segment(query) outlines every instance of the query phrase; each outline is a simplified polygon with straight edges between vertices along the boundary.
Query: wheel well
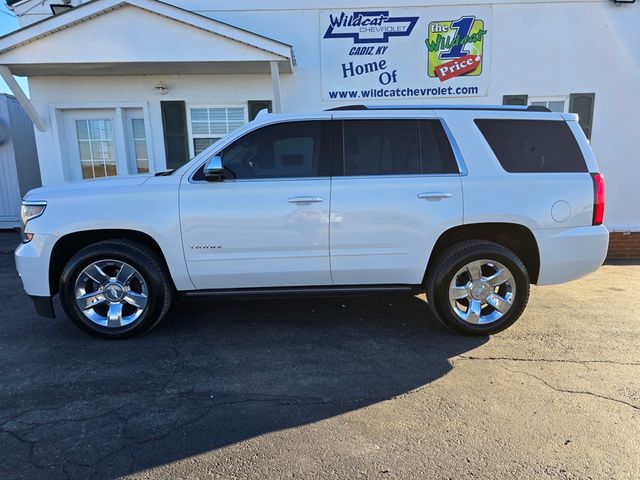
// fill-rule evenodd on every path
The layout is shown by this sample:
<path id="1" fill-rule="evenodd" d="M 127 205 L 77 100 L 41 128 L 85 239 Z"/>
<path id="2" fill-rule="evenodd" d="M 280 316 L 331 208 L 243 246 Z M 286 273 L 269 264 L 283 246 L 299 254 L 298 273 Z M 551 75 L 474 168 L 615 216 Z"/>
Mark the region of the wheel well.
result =
<path id="1" fill-rule="evenodd" d="M 425 275 L 425 278 L 434 262 L 441 252 L 453 244 L 461 241 L 475 239 L 492 241 L 512 250 L 523 262 L 529 274 L 530 282 L 534 284 L 537 283 L 540 264 L 539 251 L 534 235 L 528 228 L 518 224 L 502 223 L 481 223 L 456 226 L 444 232 L 438 239 L 432 251 Z"/>
<path id="2" fill-rule="evenodd" d="M 94 230 L 75 232 L 61 237 L 54 245 L 50 259 L 49 274 L 49 283 L 51 295 L 58 293 L 58 283 L 63 270 L 70 258 L 83 248 L 89 245 L 106 240 L 125 239 L 135 241 L 146 246 L 156 253 L 161 261 L 163 266 L 169 271 L 165 258 L 161 249 L 157 242 L 149 235 L 135 230 L 115 229 L 109 229 L 105 230 Z"/>

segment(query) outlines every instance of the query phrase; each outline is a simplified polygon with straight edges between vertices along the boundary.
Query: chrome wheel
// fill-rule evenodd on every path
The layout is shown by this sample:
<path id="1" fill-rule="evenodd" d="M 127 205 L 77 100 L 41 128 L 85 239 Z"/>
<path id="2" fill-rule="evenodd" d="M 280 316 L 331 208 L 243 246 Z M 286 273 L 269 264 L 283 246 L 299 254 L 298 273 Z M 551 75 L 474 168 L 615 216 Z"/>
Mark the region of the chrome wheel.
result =
<path id="1" fill-rule="evenodd" d="M 75 295 L 76 305 L 85 317 L 95 324 L 105 327 L 115 328 L 129 325 L 140 317 L 146 308 L 148 301 L 148 287 L 142 275 L 133 266 L 118 260 L 103 260 L 92 263 L 83 270 L 77 278 L 75 284 Z"/>
<path id="2" fill-rule="evenodd" d="M 465 322 L 476 325 L 481 325 L 493 323 L 505 315 L 511 308 L 515 299 L 516 291 L 516 285 L 513 275 L 505 266 L 498 262 L 490 260 L 478 260 L 469 263 L 463 267 L 454 275 L 449 287 L 449 299 L 451 307 L 456 316 Z"/>

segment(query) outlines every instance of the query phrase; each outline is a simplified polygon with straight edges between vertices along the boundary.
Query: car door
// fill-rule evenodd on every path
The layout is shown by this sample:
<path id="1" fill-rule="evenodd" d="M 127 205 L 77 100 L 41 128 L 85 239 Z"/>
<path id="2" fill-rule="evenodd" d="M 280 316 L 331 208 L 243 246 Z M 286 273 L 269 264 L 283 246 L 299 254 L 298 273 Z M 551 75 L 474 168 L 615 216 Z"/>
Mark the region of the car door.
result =
<path id="1" fill-rule="evenodd" d="M 315 120 L 286 122 L 264 126 L 247 133 L 220 152 L 226 176 L 223 181 L 206 181 L 202 166 L 191 176 L 185 176 L 180 187 L 180 212 L 184 254 L 190 276 L 197 289 L 225 289 L 327 285 L 331 284 L 328 245 L 328 230 L 330 195 L 330 121 Z"/>
<path id="2" fill-rule="evenodd" d="M 336 285 L 355 284 L 421 284 L 431 250 L 440 234 L 449 228 L 462 223 L 462 194 L 459 168 L 444 128 L 434 114 L 423 113 L 423 119 L 397 118 L 393 119 L 371 118 L 363 119 L 351 118 L 346 114 L 334 117 L 342 121 L 343 150 L 335 161 L 332 191 L 330 234 L 330 252 L 332 277 Z"/>

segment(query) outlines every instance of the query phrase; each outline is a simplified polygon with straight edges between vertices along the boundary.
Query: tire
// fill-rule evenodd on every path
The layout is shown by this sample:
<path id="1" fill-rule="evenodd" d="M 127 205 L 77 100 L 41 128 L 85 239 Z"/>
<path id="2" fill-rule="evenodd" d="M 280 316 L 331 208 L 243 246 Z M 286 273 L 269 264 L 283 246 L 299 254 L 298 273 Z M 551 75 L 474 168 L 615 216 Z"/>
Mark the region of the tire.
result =
<path id="1" fill-rule="evenodd" d="M 518 256 L 502 245 L 492 242 L 480 240 L 469 240 L 452 245 L 438 256 L 426 279 L 425 286 L 429 306 L 435 315 L 444 325 L 453 330 L 468 335 L 491 335 L 504 330 L 513 324 L 521 315 L 528 301 L 530 288 L 529 276 L 525 266 Z"/>
<path id="2" fill-rule="evenodd" d="M 83 248 L 68 261 L 62 273 L 59 284 L 59 290 L 62 306 L 66 314 L 75 325 L 84 331 L 96 337 L 111 339 L 121 339 L 134 337 L 150 330 L 165 316 L 172 302 L 174 288 L 167 272 L 157 254 L 147 247 L 136 242 L 122 239 L 102 241 Z"/>

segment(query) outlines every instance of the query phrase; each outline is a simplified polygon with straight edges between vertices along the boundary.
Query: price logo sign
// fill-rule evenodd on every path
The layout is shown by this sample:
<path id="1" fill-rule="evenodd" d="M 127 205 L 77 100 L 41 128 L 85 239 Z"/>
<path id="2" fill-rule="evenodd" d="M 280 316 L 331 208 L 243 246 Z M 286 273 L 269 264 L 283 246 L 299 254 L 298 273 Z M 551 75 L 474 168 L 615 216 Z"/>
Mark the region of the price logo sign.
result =
<path id="1" fill-rule="evenodd" d="M 456 20 L 430 22 L 428 26 L 428 36 L 425 42 L 428 52 L 428 77 L 439 78 L 441 82 L 460 76 L 478 76 L 482 74 L 484 38 L 488 32 L 485 28 L 484 21 L 474 16 L 463 16 Z"/>

